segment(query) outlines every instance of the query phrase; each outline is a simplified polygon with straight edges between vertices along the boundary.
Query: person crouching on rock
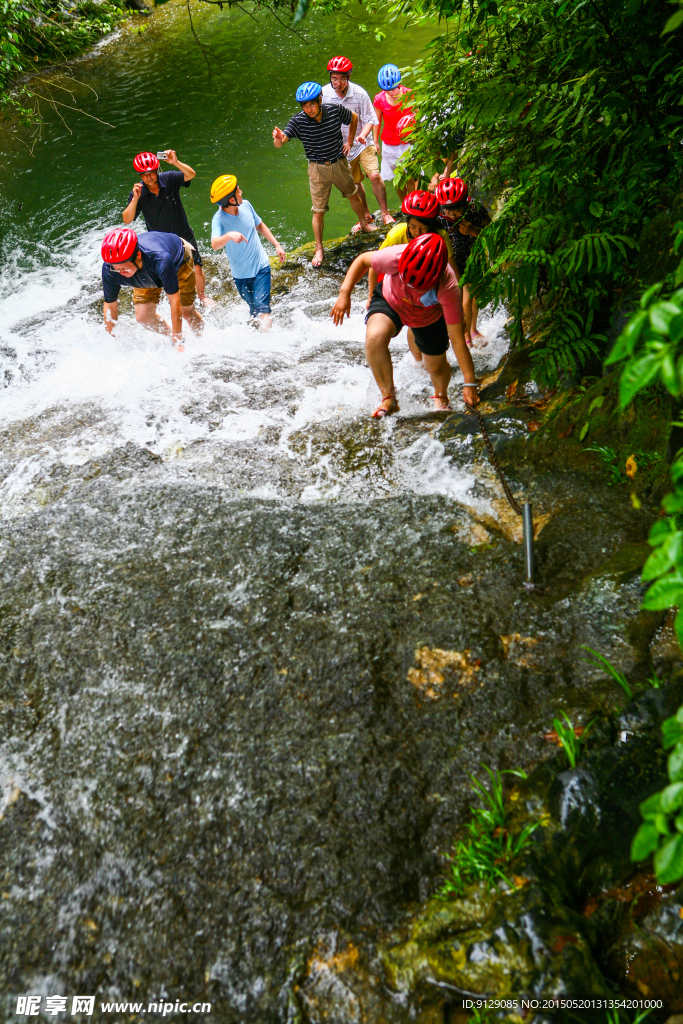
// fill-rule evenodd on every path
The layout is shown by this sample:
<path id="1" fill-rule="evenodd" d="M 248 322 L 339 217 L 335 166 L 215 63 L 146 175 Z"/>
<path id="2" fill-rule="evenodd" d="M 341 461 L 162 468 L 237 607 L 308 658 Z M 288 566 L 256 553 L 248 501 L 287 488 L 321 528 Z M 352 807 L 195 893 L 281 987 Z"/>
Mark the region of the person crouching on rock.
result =
<path id="1" fill-rule="evenodd" d="M 464 338 L 460 292 L 453 270 L 448 264 L 448 250 L 443 237 L 429 232 L 405 244 L 360 254 L 350 266 L 331 314 L 335 324 L 339 326 L 350 313 L 351 296 L 354 286 L 370 268 L 384 277 L 375 290 L 366 315 L 366 358 L 383 398 L 372 416 L 379 419 L 399 411 L 393 377 L 393 368 L 389 348 L 390 341 L 405 326 L 410 327 L 434 387 L 434 408 L 438 411 L 451 409 L 448 394 L 451 371 L 446 355 L 451 342 L 464 378 L 463 398 L 472 407 L 479 402 L 472 359 Z"/>
<path id="2" fill-rule="evenodd" d="M 257 231 L 274 246 L 281 263 L 285 263 L 286 255 L 285 251 L 248 201 L 244 199 L 235 175 L 221 175 L 212 185 L 210 199 L 220 207 L 213 217 L 211 244 L 214 250 L 225 248 L 229 261 L 235 285 L 240 295 L 248 303 L 251 317 L 259 317 L 262 330 L 269 330 L 272 325 L 270 300 L 271 294 L 271 271 L 269 259 L 257 236 Z"/>
<path id="3" fill-rule="evenodd" d="M 109 232 L 102 241 L 101 254 L 103 259 L 102 278 L 104 297 L 104 321 L 106 330 L 111 333 L 118 318 L 118 299 L 121 286 L 132 286 L 136 320 L 158 332 L 171 335 L 173 344 L 179 352 L 184 350 L 182 339 L 182 322 L 184 318 L 196 333 L 203 329 L 203 319 L 195 308 L 196 287 L 191 245 L 175 234 L 155 231 L 147 232 L 139 238 L 134 230 L 118 228 Z M 171 307 L 172 327 L 155 311 L 163 289 L 166 293 Z"/>

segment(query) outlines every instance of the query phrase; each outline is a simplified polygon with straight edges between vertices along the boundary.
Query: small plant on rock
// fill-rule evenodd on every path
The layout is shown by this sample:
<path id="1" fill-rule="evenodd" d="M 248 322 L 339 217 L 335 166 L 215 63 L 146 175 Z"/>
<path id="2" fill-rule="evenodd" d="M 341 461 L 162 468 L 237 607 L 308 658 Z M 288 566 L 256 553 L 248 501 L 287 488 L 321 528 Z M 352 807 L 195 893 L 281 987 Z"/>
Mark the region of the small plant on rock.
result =
<path id="1" fill-rule="evenodd" d="M 499 879 L 512 889 L 513 883 L 506 873 L 512 861 L 524 848 L 538 823 L 527 824 L 520 834 L 513 837 L 507 829 L 502 776 L 508 774 L 526 779 L 526 773 L 521 770 L 494 771 L 483 765 L 490 778 L 492 787 L 489 792 L 476 777 L 470 776 L 474 790 L 485 806 L 473 809 L 472 818 L 467 827 L 469 834 L 466 839 L 456 841 L 450 860 L 450 873 L 436 895 L 444 897 L 461 895 L 468 883 L 484 880 L 491 888 Z"/>
<path id="2" fill-rule="evenodd" d="M 575 768 L 581 756 L 583 744 L 595 721 L 591 721 L 584 729 L 575 729 L 565 712 L 561 712 L 564 722 L 557 718 L 553 718 L 553 724 L 558 740 L 566 755 L 570 768 Z"/>
<path id="3" fill-rule="evenodd" d="M 661 791 L 652 795 L 639 806 L 643 820 L 633 840 L 631 850 L 631 860 L 642 861 L 654 853 L 654 865 L 657 881 L 661 884 L 675 883 L 683 877 L 683 704 L 675 715 L 664 721 L 662 728 L 664 749 L 673 748 L 668 758 L 668 768 L 669 784 Z"/>
<path id="4" fill-rule="evenodd" d="M 633 696 L 633 692 L 624 674 L 617 669 L 602 655 L 598 652 L 582 644 L 582 649 L 588 652 L 585 660 L 595 667 L 603 669 L 623 690 L 628 700 L 632 700 Z"/>

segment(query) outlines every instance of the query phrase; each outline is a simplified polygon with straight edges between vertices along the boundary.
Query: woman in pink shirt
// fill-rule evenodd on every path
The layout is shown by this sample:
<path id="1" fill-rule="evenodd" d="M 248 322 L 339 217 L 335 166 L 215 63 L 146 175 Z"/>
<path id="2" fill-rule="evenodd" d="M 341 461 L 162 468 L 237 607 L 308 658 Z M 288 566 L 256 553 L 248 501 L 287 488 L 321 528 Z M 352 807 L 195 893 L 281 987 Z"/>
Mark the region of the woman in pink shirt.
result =
<path id="1" fill-rule="evenodd" d="M 350 266 L 330 316 L 338 326 L 350 312 L 351 296 L 354 286 L 370 268 L 385 275 L 374 291 L 366 316 L 366 357 L 382 396 L 382 401 L 372 415 L 379 419 L 399 411 L 393 377 L 393 368 L 389 348 L 390 341 L 406 326 L 411 328 L 435 390 L 433 397 L 435 410 L 450 410 L 448 387 L 452 373 L 446 355 L 451 342 L 464 378 L 463 397 L 467 404 L 473 406 L 479 402 L 472 358 L 464 340 L 460 291 L 453 270 L 449 265 L 446 243 L 440 235 L 429 233 L 418 237 L 406 245 L 399 245 L 360 254 Z"/>
<path id="2" fill-rule="evenodd" d="M 401 72 L 395 64 L 385 64 L 378 73 L 378 83 L 383 90 L 375 96 L 373 102 L 379 123 L 372 128 L 375 145 L 379 152 L 379 140 L 381 131 L 382 149 L 381 177 L 383 181 L 393 180 L 397 164 L 401 158 L 410 148 L 398 125 L 399 121 L 406 115 L 413 114 L 413 110 L 406 98 L 411 95 L 409 90 L 401 84 Z M 408 181 L 405 188 L 395 186 L 399 199 L 403 200 L 406 194 L 415 190 L 417 186 L 416 181 Z"/>

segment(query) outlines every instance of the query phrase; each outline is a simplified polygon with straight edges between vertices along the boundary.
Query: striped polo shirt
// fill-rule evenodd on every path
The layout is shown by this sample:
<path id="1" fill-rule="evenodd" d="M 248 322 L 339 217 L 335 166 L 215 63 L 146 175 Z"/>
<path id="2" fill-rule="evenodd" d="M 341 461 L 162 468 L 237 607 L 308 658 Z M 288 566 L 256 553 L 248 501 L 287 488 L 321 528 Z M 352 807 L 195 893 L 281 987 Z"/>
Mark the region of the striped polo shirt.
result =
<path id="1" fill-rule="evenodd" d="M 341 157 L 344 143 L 341 131 L 341 124 L 349 125 L 352 118 L 352 111 L 342 105 L 322 103 L 322 116 L 319 122 L 302 111 L 292 117 L 283 132 L 289 139 L 297 138 L 302 142 L 307 159 L 314 162 L 323 163 L 335 161 Z"/>

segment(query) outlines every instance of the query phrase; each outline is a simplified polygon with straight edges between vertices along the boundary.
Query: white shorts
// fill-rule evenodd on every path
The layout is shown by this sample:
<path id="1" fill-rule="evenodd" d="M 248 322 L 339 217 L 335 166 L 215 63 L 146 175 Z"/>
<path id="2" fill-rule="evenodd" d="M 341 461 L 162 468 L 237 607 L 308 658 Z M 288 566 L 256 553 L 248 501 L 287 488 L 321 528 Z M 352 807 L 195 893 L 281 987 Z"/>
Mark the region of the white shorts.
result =
<path id="1" fill-rule="evenodd" d="M 385 181 L 394 179 L 396 165 L 402 156 L 411 148 L 410 144 L 406 143 L 395 145 L 382 144 L 381 178 Z"/>

